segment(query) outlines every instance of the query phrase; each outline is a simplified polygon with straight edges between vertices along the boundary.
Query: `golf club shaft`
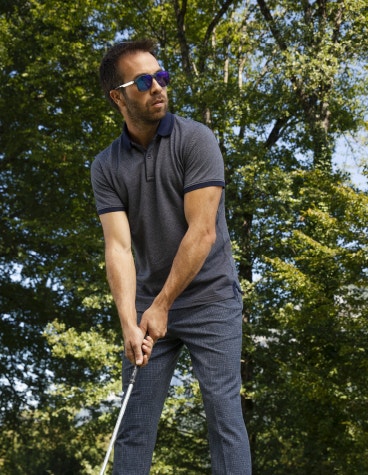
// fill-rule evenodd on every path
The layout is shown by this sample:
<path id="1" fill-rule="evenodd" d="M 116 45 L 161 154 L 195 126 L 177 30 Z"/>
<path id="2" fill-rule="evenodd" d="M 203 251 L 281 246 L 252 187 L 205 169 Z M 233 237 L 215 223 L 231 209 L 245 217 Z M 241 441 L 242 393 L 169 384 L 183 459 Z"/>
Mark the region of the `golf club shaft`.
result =
<path id="1" fill-rule="evenodd" d="M 135 366 L 131 377 L 129 383 L 127 391 L 124 397 L 123 402 L 119 414 L 118 419 L 115 426 L 111 440 L 106 454 L 103 465 L 100 472 L 100 475 L 104 475 L 110 456 L 113 447 L 117 436 L 118 431 L 128 403 L 134 384 L 137 374 L 138 370 L 138 366 Z"/>

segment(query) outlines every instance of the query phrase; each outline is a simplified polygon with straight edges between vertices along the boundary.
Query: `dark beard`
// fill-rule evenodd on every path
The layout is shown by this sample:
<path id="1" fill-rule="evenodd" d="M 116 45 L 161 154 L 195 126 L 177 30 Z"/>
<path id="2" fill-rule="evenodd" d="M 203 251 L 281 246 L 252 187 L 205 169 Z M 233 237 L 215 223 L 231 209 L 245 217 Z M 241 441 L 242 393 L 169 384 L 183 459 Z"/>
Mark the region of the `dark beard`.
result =
<path id="1" fill-rule="evenodd" d="M 127 114 L 132 122 L 136 125 L 145 124 L 149 126 L 152 126 L 159 123 L 162 118 L 166 115 L 168 108 L 168 104 L 169 103 L 165 102 L 161 111 L 156 113 L 157 114 L 150 113 L 145 109 L 143 109 L 134 102 L 125 98 Z"/>

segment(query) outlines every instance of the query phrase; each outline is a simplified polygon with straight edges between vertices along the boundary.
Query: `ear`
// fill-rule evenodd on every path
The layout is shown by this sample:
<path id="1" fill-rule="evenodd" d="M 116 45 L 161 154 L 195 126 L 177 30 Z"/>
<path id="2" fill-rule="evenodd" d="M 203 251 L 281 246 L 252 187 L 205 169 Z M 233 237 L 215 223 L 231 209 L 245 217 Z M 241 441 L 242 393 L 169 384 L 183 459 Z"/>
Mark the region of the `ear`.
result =
<path id="1" fill-rule="evenodd" d="M 118 90 L 111 90 L 110 92 L 110 96 L 113 101 L 117 104 L 119 108 L 125 104 L 124 98 L 122 93 Z"/>

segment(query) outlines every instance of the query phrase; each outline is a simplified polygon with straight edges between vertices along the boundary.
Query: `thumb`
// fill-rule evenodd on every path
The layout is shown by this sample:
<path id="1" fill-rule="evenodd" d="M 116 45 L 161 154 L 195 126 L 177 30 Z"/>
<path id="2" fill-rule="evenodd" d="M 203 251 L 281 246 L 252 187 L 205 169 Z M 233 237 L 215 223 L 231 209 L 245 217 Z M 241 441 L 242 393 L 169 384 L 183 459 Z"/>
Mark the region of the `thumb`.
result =
<path id="1" fill-rule="evenodd" d="M 138 365 L 138 366 L 143 364 L 143 354 L 141 346 L 135 346 L 133 349 L 135 361 L 135 364 Z"/>

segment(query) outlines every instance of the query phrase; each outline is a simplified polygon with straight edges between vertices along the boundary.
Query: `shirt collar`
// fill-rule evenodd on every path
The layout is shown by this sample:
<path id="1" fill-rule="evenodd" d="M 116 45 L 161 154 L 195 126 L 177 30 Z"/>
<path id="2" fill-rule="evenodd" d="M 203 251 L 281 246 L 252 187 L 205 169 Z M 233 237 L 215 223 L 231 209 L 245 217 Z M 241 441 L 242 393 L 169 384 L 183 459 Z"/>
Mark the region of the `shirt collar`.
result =
<path id="1" fill-rule="evenodd" d="M 172 132 L 174 125 L 174 115 L 168 112 L 161 120 L 158 127 L 156 135 L 162 137 L 170 136 Z M 124 148 L 131 149 L 131 142 L 128 130 L 126 125 L 124 122 L 122 137 L 123 144 Z"/>

